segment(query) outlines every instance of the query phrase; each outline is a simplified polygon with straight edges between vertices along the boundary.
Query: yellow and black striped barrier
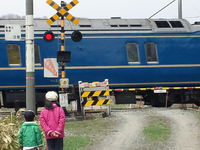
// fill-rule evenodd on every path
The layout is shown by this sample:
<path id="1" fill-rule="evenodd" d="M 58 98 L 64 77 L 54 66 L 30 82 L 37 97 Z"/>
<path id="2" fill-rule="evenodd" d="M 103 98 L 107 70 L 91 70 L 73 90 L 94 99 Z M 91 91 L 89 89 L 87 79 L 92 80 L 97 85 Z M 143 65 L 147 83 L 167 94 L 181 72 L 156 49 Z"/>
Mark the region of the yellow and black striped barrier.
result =
<path id="1" fill-rule="evenodd" d="M 108 90 L 106 91 L 86 91 L 82 92 L 81 97 L 85 98 L 86 97 L 97 97 L 101 96 L 101 97 L 105 96 L 109 96 L 110 95 L 110 91 Z"/>
<path id="2" fill-rule="evenodd" d="M 87 107 L 91 106 L 95 106 L 96 104 L 96 106 L 107 105 L 111 104 L 111 100 L 109 99 L 104 99 L 90 100 L 84 99 L 82 102 L 82 106 Z"/>
<path id="3" fill-rule="evenodd" d="M 87 107 L 97 105 L 97 106 L 104 105 L 109 105 L 111 103 L 110 96 L 110 92 L 111 90 L 109 88 L 108 80 L 106 80 L 102 82 L 94 82 L 90 83 L 86 82 L 79 82 L 79 87 L 80 93 L 81 103 L 83 107 Z"/>

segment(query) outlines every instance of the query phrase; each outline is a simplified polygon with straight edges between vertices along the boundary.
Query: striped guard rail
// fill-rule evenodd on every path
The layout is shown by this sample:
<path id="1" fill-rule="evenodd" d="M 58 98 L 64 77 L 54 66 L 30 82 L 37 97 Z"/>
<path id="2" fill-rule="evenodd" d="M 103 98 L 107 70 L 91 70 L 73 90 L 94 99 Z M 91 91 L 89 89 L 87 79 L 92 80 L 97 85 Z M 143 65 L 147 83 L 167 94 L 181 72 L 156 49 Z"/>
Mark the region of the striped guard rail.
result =
<path id="1" fill-rule="evenodd" d="M 103 99 L 91 100 L 87 100 L 85 97 L 81 103 L 82 103 L 82 106 L 87 107 L 96 105 L 97 106 L 103 105 L 107 105 L 111 104 L 111 100 L 109 99 Z"/>
<path id="2" fill-rule="evenodd" d="M 90 97 L 94 97 L 105 96 L 109 96 L 110 94 L 110 90 L 105 90 L 107 91 L 85 91 L 81 93 L 81 97 L 85 98 Z"/>

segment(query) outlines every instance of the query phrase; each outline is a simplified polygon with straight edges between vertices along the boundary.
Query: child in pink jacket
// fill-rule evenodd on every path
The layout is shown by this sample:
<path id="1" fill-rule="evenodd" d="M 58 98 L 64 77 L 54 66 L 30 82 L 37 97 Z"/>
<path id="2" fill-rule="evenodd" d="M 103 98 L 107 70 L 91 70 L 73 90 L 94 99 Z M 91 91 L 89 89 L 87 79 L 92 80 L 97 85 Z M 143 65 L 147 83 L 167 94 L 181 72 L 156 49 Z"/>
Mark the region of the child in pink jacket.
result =
<path id="1" fill-rule="evenodd" d="M 60 106 L 57 101 L 58 99 L 58 95 L 57 93 L 53 91 L 48 91 L 45 96 L 46 100 L 45 105 L 45 109 L 41 111 L 40 116 L 40 123 L 43 130 L 45 134 L 45 136 L 47 143 L 48 150 L 63 150 L 63 139 L 64 135 L 65 119 L 65 114 L 63 110 Z"/>

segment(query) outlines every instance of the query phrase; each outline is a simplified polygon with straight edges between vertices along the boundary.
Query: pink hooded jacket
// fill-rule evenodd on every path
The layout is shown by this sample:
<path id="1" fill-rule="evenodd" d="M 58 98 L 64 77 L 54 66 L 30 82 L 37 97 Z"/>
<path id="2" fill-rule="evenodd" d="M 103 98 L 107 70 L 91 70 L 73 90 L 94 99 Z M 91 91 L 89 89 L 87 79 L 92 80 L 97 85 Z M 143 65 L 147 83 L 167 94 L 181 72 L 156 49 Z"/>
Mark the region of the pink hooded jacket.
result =
<path id="1" fill-rule="evenodd" d="M 40 123 L 42 128 L 45 133 L 45 135 L 46 139 L 63 138 L 64 136 L 65 119 L 65 114 L 62 108 L 57 106 L 54 102 L 53 105 L 54 108 L 49 110 L 47 109 L 42 110 L 40 114 Z M 52 131 L 53 132 L 55 132 L 60 135 L 57 137 L 51 136 Z"/>

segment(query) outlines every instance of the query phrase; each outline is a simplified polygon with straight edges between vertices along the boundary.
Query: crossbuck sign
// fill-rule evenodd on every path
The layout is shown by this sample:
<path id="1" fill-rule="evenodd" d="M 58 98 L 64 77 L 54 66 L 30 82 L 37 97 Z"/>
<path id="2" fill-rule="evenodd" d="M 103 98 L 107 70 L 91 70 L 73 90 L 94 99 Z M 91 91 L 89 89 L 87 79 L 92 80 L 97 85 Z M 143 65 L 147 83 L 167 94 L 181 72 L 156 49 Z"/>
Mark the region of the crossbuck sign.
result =
<path id="1" fill-rule="evenodd" d="M 57 13 L 51 17 L 51 18 L 47 20 L 47 22 L 49 25 L 53 24 L 53 22 L 57 20 L 62 16 L 66 17 L 66 19 L 70 21 L 74 24 L 78 24 L 79 22 L 80 21 L 69 13 L 67 12 L 77 4 L 79 3 L 78 0 L 74 0 L 72 1 L 68 4 L 67 4 L 63 7 L 60 6 L 52 0 L 47 0 L 47 4 L 48 4 L 53 8 L 58 11 L 57 12 Z"/>

